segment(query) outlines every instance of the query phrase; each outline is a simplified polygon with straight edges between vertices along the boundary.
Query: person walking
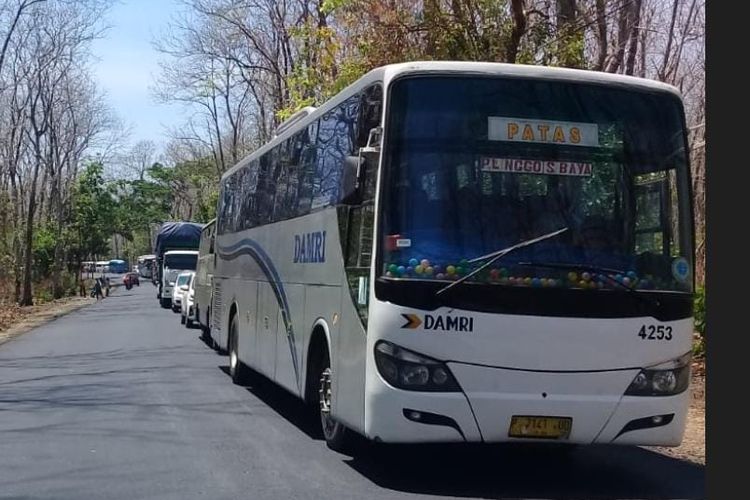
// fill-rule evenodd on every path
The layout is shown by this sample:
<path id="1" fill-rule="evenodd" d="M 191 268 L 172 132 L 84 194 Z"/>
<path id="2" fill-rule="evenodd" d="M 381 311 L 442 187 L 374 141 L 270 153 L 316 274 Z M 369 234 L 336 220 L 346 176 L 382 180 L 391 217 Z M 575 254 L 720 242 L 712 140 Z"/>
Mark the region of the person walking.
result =
<path id="1" fill-rule="evenodd" d="M 101 279 L 102 278 L 97 278 L 95 281 L 92 292 L 92 295 L 96 297 L 97 301 L 103 298 Z"/>

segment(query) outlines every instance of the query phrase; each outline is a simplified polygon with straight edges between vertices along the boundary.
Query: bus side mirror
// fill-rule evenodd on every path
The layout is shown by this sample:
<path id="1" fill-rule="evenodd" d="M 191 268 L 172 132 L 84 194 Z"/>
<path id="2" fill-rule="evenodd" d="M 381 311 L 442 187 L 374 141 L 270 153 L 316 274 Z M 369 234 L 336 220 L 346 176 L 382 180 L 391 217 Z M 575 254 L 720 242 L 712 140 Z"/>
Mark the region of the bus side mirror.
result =
<path id="1" fill-rule="evenodd" d="M 348 205 L 355 205 L 359 203 L 360 195 L 359 191 L 360 181 L 360 177 L 364 171 L 362 167 L 364 163 L 364 159 L 360 156 L 347 156 L 344 161 L 344 166 L 341 184 L 341 203 Z"/>
<path id="2" fill-rule="evenodd" d="M 358 156 L 349 156 L 345 158 L 342 180 L 341 203 L 348 205 L 358 205 L 374 194 L 374 179 L 381 147 L 382 137 L 382 127 L 375 127 L 369 131 L 367 146 L 358 149 Z M 369 175 L 373 179 L 367 179 Z"/>

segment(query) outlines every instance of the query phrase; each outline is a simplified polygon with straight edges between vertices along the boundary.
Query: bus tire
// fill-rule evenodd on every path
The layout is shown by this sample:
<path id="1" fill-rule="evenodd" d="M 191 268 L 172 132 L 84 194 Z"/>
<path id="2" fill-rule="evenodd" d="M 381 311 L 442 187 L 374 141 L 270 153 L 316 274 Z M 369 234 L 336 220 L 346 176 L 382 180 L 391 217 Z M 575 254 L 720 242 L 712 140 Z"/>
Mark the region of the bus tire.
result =
<path id="1" fill-rule="evenodd" d="M 327 346 L 324 345 L 324 351 L 321 356 L 318 383 L 319 414 L 322 433 L 328 447 L 333 450 L 341 453 L 348 454 L 352 447 L 353 443 L 353 433 L 345 427 L 345 425 L 335 420 L 330 414 L 332 403 L 332 393 L 331 389 L 332 373 Z"/>
<path id="2" fill-rule="evenodd" d="M 209 321 L 208 312 L 206 315 L 206 324 L 201 322 L 200 311 L 197 309 L 196 316 L 198 319 L 199 326 L 201 330 L 201 339 L 210 345 L 211 341 L 210 329 L 207 325 Z"/>
<path id="3" fill-rule="evenodd" d="M 239 358 L 238 351 L 238 342 L 239 332 L 237 314 L 234 314 L 230 322 L 228 347 L 229 359 L 229 370 L 233 383 L 237 385 L 246 385 L 249 378 L 249 370 Z"/>

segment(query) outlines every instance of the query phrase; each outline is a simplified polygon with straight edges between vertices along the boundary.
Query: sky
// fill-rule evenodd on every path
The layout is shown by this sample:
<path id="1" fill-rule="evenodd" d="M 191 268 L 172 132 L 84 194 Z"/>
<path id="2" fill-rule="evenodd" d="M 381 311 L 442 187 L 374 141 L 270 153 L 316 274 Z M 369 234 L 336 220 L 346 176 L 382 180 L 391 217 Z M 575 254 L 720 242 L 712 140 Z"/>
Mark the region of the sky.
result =
<path id="1" fill-rule="evenodd" d="M 154 48 L 152 42 L 166 27 L 178 6 L 177 0 L 120 0 L 109 10 L 105 23 L 110 26 L 102 38 L 94 42 L 92 49 L 95 59 L 93 67 L 95 76 L 101 89 L 105 92 L 109 103 L 119 117 L 130 130 L 129 144 L 146 139 L 152 140 L 160 147 L 168 140 L 165 127 L 177 125 L 184 119 L 178 107 L 160 104 L 155 101 L 150 90 L 159 72 L 158 61 L 161 56 Z"/>

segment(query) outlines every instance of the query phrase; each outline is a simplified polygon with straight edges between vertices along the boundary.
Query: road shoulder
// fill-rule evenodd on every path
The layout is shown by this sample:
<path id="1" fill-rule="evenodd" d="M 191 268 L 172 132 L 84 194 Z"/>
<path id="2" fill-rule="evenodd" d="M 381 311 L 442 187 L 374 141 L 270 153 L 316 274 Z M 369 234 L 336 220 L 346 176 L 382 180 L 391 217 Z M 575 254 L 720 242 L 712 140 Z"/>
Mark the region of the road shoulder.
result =
<path id="1" fill-rule="evenodd" d="M 88 297 L 67 297 L 39 305 L 24 307 L 6 306 L 13 308 L 12 314 L 8 314 L 5 321 L 0 322 L 0 345 L 20 336 L 29 331 L 90 304 L 95 302 L 95 299 Z"/>

